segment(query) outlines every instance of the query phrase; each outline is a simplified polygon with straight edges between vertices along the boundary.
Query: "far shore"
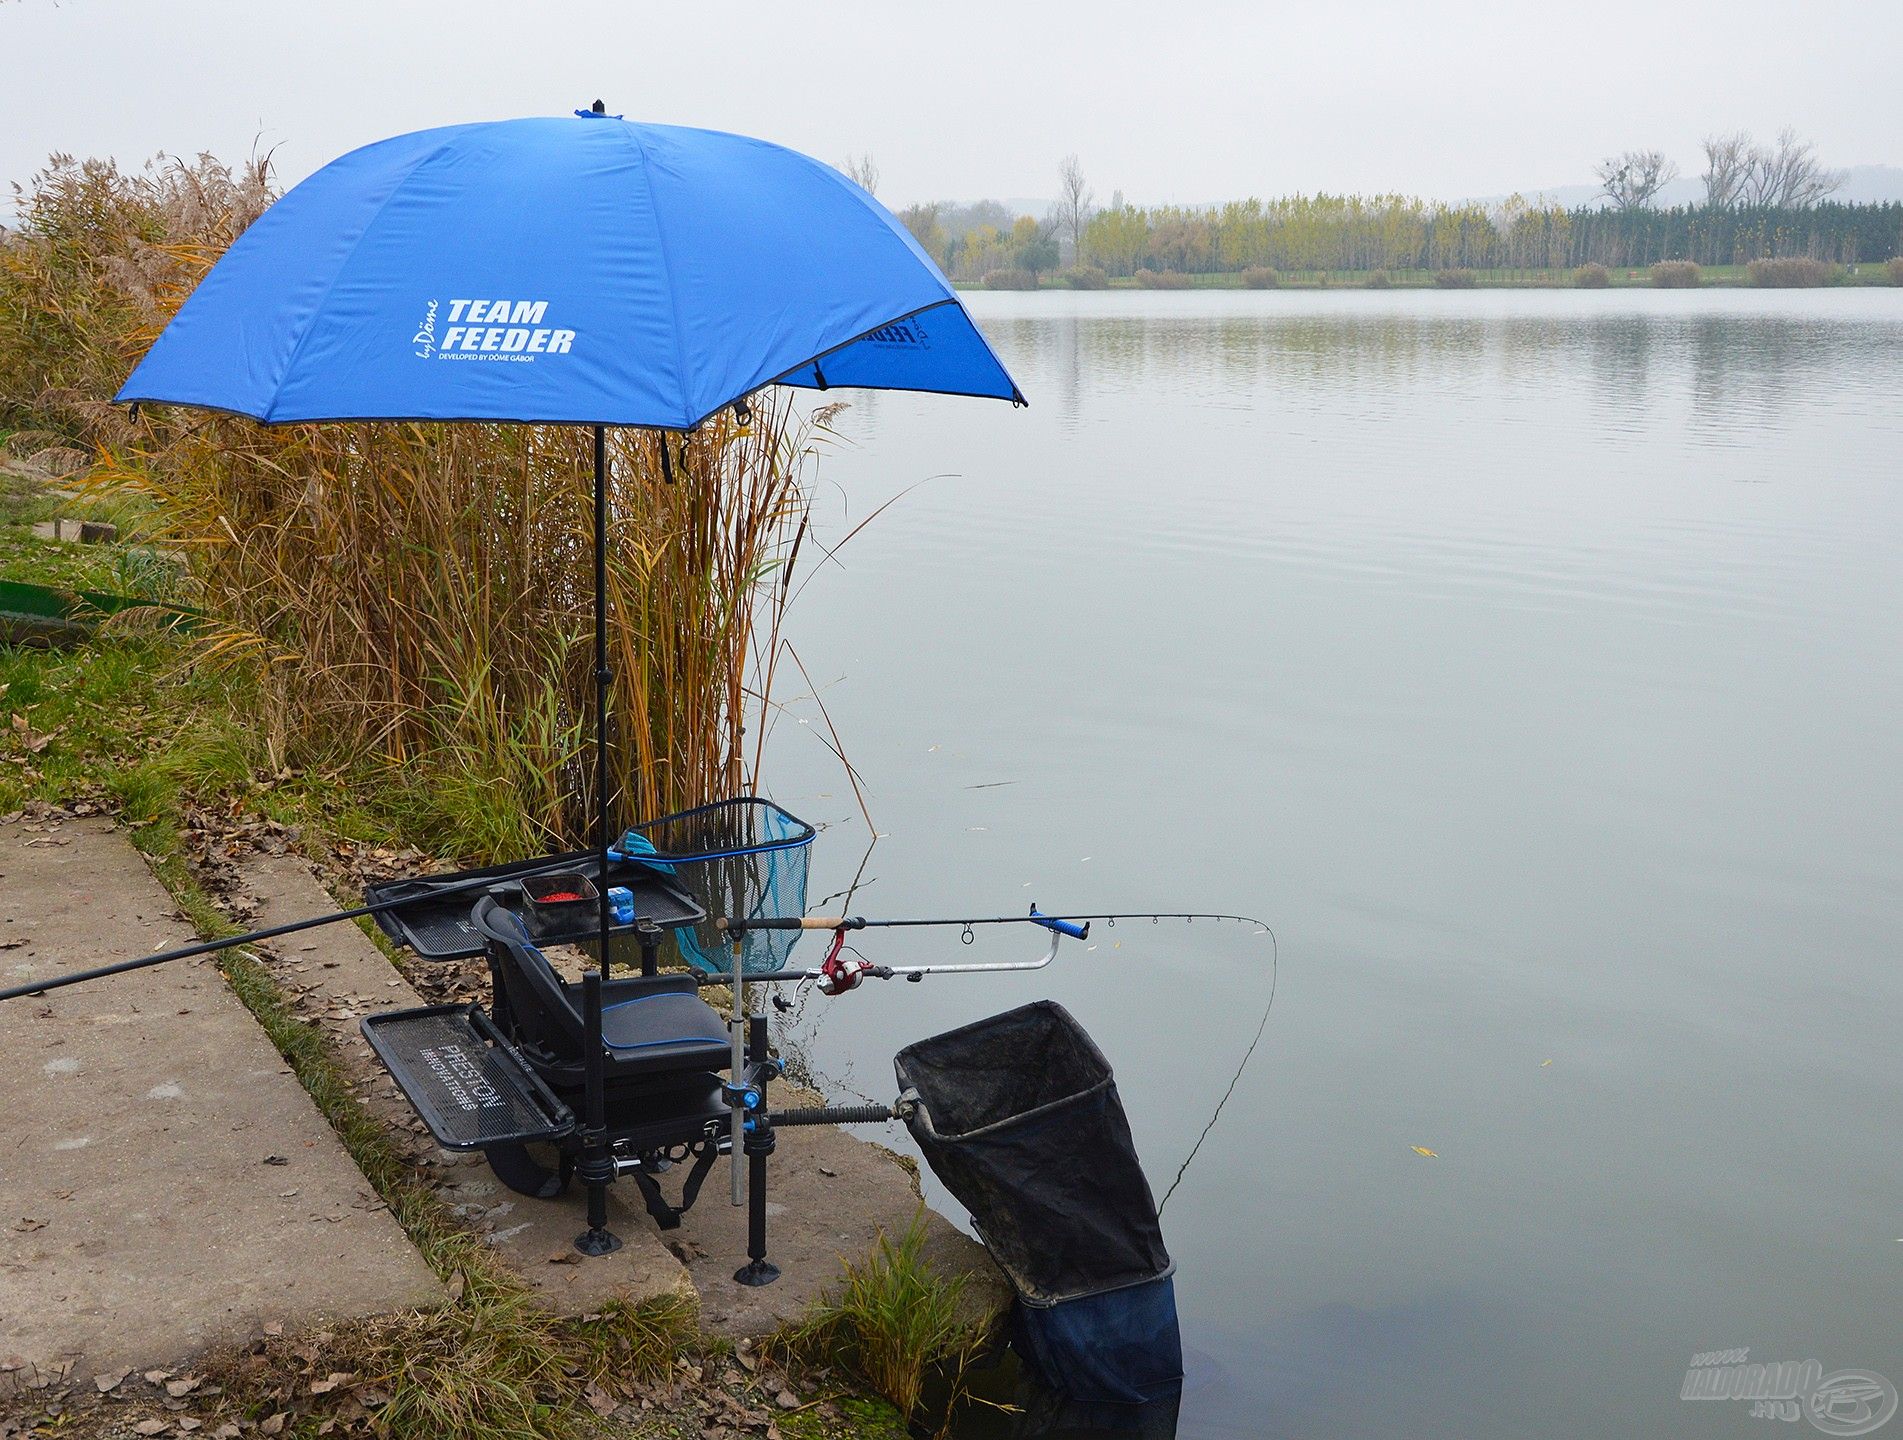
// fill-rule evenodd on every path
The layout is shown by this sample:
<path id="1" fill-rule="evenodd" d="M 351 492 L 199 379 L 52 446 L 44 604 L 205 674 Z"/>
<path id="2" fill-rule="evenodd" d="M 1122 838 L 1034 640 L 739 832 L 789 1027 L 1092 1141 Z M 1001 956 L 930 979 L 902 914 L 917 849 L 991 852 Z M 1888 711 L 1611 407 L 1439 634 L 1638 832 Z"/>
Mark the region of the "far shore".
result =
<path id="1" fill-rule="evenodd" d="M 1360 271 L 1284 271 L 1270 284 L 1249 284 L 1240 272 L 1108 277 L 1102 284 L 1074 285 L 1061 273 L 1037 276 L 1036 290 L 1227 290 L 1260 289 L 1310 290 L 1405 289 L 1563 289 L 1662 288 L 1649 266 L 1607 267 L 1603 284 L 1581 285 L 1575 267 L 1540 269 L 1481 269 L 1451 272 L 1430 270 Z M 1884 262 L 1839 266 L 1837 273 L 1825 286 L 1755 284 L 1745 265 L 1699 267 L 1695 284 L 1680 282 L 1669 288 L 1799 288 L 1896 287 L 1899 282 Z M 958 291 L 1009 290 L 1025 291 L 1033 287 L 1024 284 L 992 285 L 981 279 L 954 281 Z"/>

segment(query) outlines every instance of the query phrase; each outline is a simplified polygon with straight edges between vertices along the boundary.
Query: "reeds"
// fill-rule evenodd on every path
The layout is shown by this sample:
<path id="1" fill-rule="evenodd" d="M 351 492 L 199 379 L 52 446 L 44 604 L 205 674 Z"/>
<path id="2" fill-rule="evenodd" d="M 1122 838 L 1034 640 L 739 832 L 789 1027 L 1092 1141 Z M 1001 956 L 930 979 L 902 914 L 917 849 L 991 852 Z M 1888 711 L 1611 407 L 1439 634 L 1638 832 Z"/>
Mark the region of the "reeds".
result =
<path id="1" fill-rule="evenodd" d="M 1815 288 L 1837 283 L 1843 274 L 1838 266 L 1806 257 L 1786 257 L 1782 258 L 1763 258 L 1750 261 L 1747 266 L 1747 276 L 1751 286 L 1763 288 Z"/>
<path id="2" fill-rule="evenodd" d="M 128 174 L 109 165 L 55 160 L 24 205 L 22 229 L 0 248 L 0 423 L 39 427 L 99 453 L 88 486 L 147 506 L 147 538 L 185 555 L 198 602 L 214 612 L 201 659 L 256 667 L 262 678 L 259 724 L 283 764 L 360 772 L 368 765 L 419 796 L 445 842 L 471 855 L 585 838 L 592 813 L 592 438 L 582 427 L 395 423 L 263 427 L 244 420 L 148 406 L 136 420 L 104 403 L 192 286 L 270 198 L 263 164 L 235 172 L 206 159 Z M 771 656 L 806 520 L 807 433 L 784 401 L 759 401 L 746 422 L 725 413 L 690 436 L 669 438 L 669 480 L 654 433 L 610 431 L 609 548 L 612 804 L 619 824 L 741 791 L 755 782 L 748 729 L 765 707 Z"/>
<path id="3" fill-rule="evenodd" d="M 1655 263 L 1649 267 L 1648 274 L 1650 282 L 1655 288 L 1697 288 L 1701 283 L 1701 267 L 1694 262 L 1682 260 L 1663 260 Z"/>
<path id="4" fill-rule="evenodd" d="M 1140 268 L 1135 271 L 1134 279 L 1138 288 L 1157 290 L 1178 290 L 1190 288 L 1191 283 L 1188 275 L 1177 271 L 1157 271 L 1145 268 Z"/>
<path id="5" fill-rule="evenodd" d="M 1032 291 L 1038 288 L 1037 275 L 1025 268 L 1001 268 L 986 272 L 982 278 L 982 285 L 988 290 Z"/>
<path id="6" fill-rule="evenodd" d="M 839 1362 L 909 1419 L 915 1418 L 929 1378 L 937 1371 L 949 1381 L 954 1399 L 964 1393 L 964 1373 L 987 1341 L 989 1326 L 969 1315 L 964 1299 L 968 1276 L 944 1276 L 925 1257 L 926 1228 L 921 1211 L 895 1242 L 881 1230 L 872 1252 L 862 1260 L 845 1263 L 840 1289 L 819 1302 L 804 1320 L 779 1338 L 779 1348 L 795 1356 Z"/>

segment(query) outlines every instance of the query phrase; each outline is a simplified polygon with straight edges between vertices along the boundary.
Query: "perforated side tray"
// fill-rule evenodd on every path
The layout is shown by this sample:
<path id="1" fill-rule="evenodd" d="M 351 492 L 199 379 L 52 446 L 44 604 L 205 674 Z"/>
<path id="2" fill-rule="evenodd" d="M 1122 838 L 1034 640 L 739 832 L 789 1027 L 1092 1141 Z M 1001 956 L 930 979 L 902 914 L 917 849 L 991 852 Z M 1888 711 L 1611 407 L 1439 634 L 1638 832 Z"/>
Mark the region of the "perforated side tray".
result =
<path id="1" fill-rule="evenodd" d="M 360 1022 L 362 1033 L 439 1145 L 450 1150 L 471 1150 L 502 1143 L 558 1139 L 575 1129 L 575 1116 L 519 1058 L 486 1014 L 476 1005 L 441 1005 L 371 1015 Z"/>
<path id="2" fill-rule="evenodd" d="M 515 886 L 524 871 L 546 871 L 553 865 L 568 863 L 593 879 L 598 873 L 594 857 L 586 852 L 574 852 L 452 874 L 380 883 L 365 888 L 368 903 L 393 905 L 373 916 L 376 923 L 394 942 L 409 947 L 419 958 L 435 960 L 480 956 L 484 941 L 469 918 L 482 887 L 463 888 L 473 881 L 490 880 L 499 886 Z M 608 869 L 609 884 L 631 888 L 637 914 L 664 929 L 701 923 L 707 913 L 673 877 L 634 862 L 613 862 Z M 593 935 L 597 920 L 590 910 L 579 924 L 549 925 L 533 912 L 527 915 L 536 944 L 550 944 Z M 504 903 L 529 910 L 516 897 Z"/>

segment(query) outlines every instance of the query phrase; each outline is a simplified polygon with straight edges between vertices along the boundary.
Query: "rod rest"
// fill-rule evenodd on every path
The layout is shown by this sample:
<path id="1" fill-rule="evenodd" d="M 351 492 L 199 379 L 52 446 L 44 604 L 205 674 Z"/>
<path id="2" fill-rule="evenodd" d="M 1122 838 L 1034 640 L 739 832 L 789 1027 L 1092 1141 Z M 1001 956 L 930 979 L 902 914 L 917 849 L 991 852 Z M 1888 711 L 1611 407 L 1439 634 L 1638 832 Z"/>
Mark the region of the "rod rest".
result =
<path id="1" fill-rule="evenodd" d="M 769 1118 L 774 1127 L 809 1125 L 882 1123 L 896 1118 L 892 1107 L 874 1104 L 858 1106 L 834 1106 L 771 1112 Z"/>

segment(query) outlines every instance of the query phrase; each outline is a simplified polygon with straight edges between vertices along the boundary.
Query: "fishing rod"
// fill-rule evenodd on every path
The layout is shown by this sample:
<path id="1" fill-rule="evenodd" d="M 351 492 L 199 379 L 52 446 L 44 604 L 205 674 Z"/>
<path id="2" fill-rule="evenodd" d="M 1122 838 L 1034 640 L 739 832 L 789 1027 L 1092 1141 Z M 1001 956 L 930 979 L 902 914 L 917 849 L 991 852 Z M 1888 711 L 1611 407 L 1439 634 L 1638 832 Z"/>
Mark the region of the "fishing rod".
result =
<path id="1" fill-rule="evenodd" d="M 748 930 L 817 930 L 955 926 L 967 928 L 985 925 L 1032 924 L 1059 929 L 1075 938 L 1085 938 L 1091 921 L 1102 920 L 1113 927 L 1118 920 L 1214 920 L 1251 924 L 1267 932 L 1267 923 L 1251 916 L 1213 912 L 1100 912 L 1054 915 L 1039 912 L 1034 904 L 1027 915 L 972 917 L 874 919 L 857 916 L 813 916 L 740 919 L 717 918 L 716 928 L 736 933 Z"/>
<path id="2" fill-rule="evenodd" d="M 400 895 L 363 905 L 219 939 L 208 940 L 163 952 L 24 983 L 0 991 L 0 1002 L 43 994 L 49 991 L 175 961 L 251 945 L 322 926 L 375 915 L 423 900 L 472 892 L 522 878 L 574 870 L 578 861 L 571 855 L 546 864 L 464 880 L 433 883 L 425 879 L 414 882 Z"/>
<path id="3" fill-rule="evenodd" d="M 928 975 L 1010 972 L 1042 969 L 1053 961 L 1062 938 L 1087 939 L 1093 921 L 1103 921 L 1113 928 L 1118 920 L 1210 920 L 1254 925 L 1259 933 L 1274 934 L 1266 923 L 1252 917 L 1212 912 L 1104 912 L 1057 915 L 1041 913 L 1034 903 L 1026 915 L 969 917 L 873 919 L 860 916 L 811 916 L 742 918 L 722 917 L 714 921 L 715 928 L 732 936 L 737 944 L 748 930 L 832 931 L 833 941 L 820 968 L 812 970 L 784 970 L 751 977 L 768 983 L 818 981 L 823 994 L 841 995 L 857 987 L 861 980 L 902 978 L 916 983 Z M 1032 924 L 1053 932 L 1050 948 L 1039 958 L 1031 961 L 948 964 L 882 965 L 858 957 L 849 961 L 841 957 L 847 932 L 873 929 L 935 927 L 960 927 L 964 945 L 975 943 L 974 926 Z M 719 985 L 725 978 L 715 973 L 702 982 Z"/>
<path id="4" fill-rule="evenodd" d="M 1254 917 L 1218 912 L 1103 912 L 1087 914 L 1046 915 L 1033 904 L 1025 916 L 874 919 L 856 916 L 815 916 L 740 920 L 716 919 L 715 928 L 734 934 L 736 943 L 745 930 L 831 930 L 835 934 L 824 965 L 817 971 L 784 971 L 758 979 L 818 980 L 822 994 L 840 995 L 854 988 L 865 978 L 920 980 L 926 974 L 1038 969 L 1052 962 L 1063 937 L 1087 939 L 1091 922 L 1101 921 L 1113 929 L 1117 921 L 1200 920 L 1246 924 L 1269 938 L 1270 972 L 1267 996 L 1254 1032 L 1211 1115 L 1174 1174 L 1157 1206 L 1159 1215 L 1180 1186 L 1224 1112 L 1263 1039 L 1279 986 L 1279 941 L 1271 925 Z M 882 966 L 860 959 L 841 961 L 841 951 L 848 931 L 930 927 L 961 927 L 963 944 L 973 944 L 976 925 L 1036 924 L 1053 932 L 1049 951 L 1037 961 L 970 965 Z M 788 1011 L 792 1006 L 775 996 L 775 1007 Z"/>

